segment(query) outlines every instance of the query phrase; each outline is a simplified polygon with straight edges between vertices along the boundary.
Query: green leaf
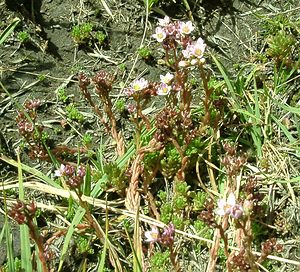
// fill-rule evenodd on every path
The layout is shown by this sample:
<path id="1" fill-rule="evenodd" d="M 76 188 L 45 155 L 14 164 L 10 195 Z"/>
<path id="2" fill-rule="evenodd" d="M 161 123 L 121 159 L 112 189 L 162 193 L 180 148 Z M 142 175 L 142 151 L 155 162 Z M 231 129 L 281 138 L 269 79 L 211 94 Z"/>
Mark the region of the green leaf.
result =
<path id="1" fill-rule="evenodd" d="M 30 241 L 29 229 L 27 225 L 20 225 L 20 235 L 21 247 L 22 251 L 21 252 L 21 264 L 22 270 L 23 268 L 25 272 L 32 272 L 31 252 Z M 23 183 L 22 165 L 20 161 L 20 157 L 18 152 L 17 155 L 17 165 L 18 171 L 19 191 L 19 198 L 21 201 L 25 201 L 25 197 Z"/>
<path id="2" fill-rule="evenodd" d="M 81 221 L 84 216 L 86 211 L 81 207 L 79 207 L 73 219 L 66 235 L 61 253 L 60 263 L 59 264 L 58 271 L 61 271 L 63 263 L 67 253 L 69 245 L 71 241 L 72 236 L 75 230 L 75 228 Z"/>
<path id="3" fill-rule="evenodd" d="M 297 142 L 296 141 L 296 140 L 284 125 L 273 115 L 271 115 L 271 119 L 275 121 L 275 122 L 280 128 L 291 143 Z"/>
<path id="4" fill-rule="evenodd" d="M 300 182 L 300 176 L 293 178 L 289 180 L 276 180 L 273 182 L 286 184 L 291 183 L 296 183 Z"/>
<path id="5" fill-rule="evenodd" d="M 62 187 L 40 171 L 36 169 L 21 163 L 20 162 L 20 166 L 22 170 L 33 175 L 37 178 L 52 186 L 56 188 L 61 189 Z M 18 163 L 14 160 L 7 157 L 3 155 L 4 156 L 0 156 L 0 160 L 1 160 L 15 167 L 18 167 Z"/>
<path id="6" fill-rule="evenodd" d="M 0 244 L 2 244 L 2 242 L 4 234 L 5 234 L 6 247 L 7 251 L 7 264 L 8 272 L 14 272 L 16 271 L 15 266 L 14 258 L 13 245 L 13 241 L 11 229 L 8 219 L 7 212 L 5 214 L 5 222 L 3 228 L 1 232 L 0 239 Z M 6 201 L 4 202 L 6 203 Z M 4 205 L 6 206 L 6 204 Z M 6 211 L 6 207 L 5 208 Z"/>
<path id="7" fill-rule="evenodd" d="M 83 191 L 84 195 L 89 196 L 90 196 L 91 192 L 91 172 L 90 167 L 88 164 L 86 168 L 86 173 L 84 183 L 84 187 Z"/>
<path id="8" fill-rule="evenodd" d="M 100 272 L 104 271 L 106 255 L 108 243 L 109 242 L 108 237 L 108 231 L 109 227 L 108 218 L 108 209 L 106 209 L 106 219 L 105 223 L 106 221 L 105 227 L 106 225 L 105 234 L 105 238 L 104 247 L 101 253 L 100 263 L 98 268 L 98 272 Z"/>
<path id="9" fill-rule="evenodd" d="M 7 27 L 5 29 L 0 35 L 0 45 L 4 43 L 9 36 L 14 30 L 17 25 L 21 20 L 18 18 L 14 18 L 13 22 Z"/>

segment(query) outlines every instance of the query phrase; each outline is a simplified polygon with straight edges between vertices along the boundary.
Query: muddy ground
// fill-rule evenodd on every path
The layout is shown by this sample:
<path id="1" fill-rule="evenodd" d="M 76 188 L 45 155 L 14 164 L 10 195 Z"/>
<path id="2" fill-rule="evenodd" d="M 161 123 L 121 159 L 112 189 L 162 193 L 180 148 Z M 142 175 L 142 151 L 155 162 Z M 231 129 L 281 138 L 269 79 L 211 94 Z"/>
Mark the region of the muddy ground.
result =
<path id="1" fill-rule="evenodd" d="M 278 1 L 232 1 L 203 1 L 194 5 L 190 4 L 191 12 L 182 4 L 171 1 L 161 1 L 161 5 L 155 5 L 149 16 L 146 37 L 143 44 L 150 47 L 153 53 L 153 60 L 146 61 L 140 57 L 134 62 L 142 40 L 145 20 L 145 9 L 141 1 L 107 1 L 112 17 L 98 1 L 70 1 L 55 0 L 43 1 L 34 1 L 33 9 L 26 1 L 2 1 L 0 15 L 3 30 L 16 16 L 22 20 L 15 29 L 15 34 L 9 37 L 0 48 L 0 60 L 1 82 L 18 104 L 22 104 L 26 99 L 41 99 L 42 105 L 39 115 L 50 136 L 57 144 L 69 137 L 68 144 L 76 145 L 77 137 L 70 132 L 61 128 L 61 122 L 66 120 L 66 113 L 65 108 L 68 103 L 73 103 L 87 118 L 83 125 L 74 124 L 82 135 L 87 131 L 99 138 L 101 130 L 95 129 L 96 118 L 86 105 L 79 91 L 77 83 L 77 74 L 81 71 L 91 75 L 103 68 L 116 75 L 115 86 L 116 96 L 122 87 L 138 76 L 143 75 L 152 80 L 157 79 L 160 73 L 164 68 L 159 65 L 160 51 L 157 47 L 157 43 L 150 37 L 157 21 L 166 14 L 175 19 L 193 19 L 197 28 L 195 35 L 203 37 L 208 45 L 209 50 L 216 53 L 228 68 L 234 71 L 233 65 L 242 61 L 250 62 L 255 51 L 260 45 L 258 40 L 260 21 L 256 14 L 270 14 L 278 12 L 282 9 L 286 10 L 297 7 L 297 0 L 289 4 Z M 16 107 L 5 92 L 0 91 L 0 140 L 2 152 L 13 155 L 14 149 L 19 143 L 19 138 L 15 122 L 16 112 Z M 108 37 L 103 45 L 92 44 L 78 45 L 72 37 L 71 31 L 74 25 L 88 22 L 92 23 L 94 31 L 102 30 Z M 67 103 L 60 102 L 57 94 L 58 90 L 63 88 L 68 99 Z M 18 37 L 19 32 L 27 32 L 31 38 L 23 44 Z"/>

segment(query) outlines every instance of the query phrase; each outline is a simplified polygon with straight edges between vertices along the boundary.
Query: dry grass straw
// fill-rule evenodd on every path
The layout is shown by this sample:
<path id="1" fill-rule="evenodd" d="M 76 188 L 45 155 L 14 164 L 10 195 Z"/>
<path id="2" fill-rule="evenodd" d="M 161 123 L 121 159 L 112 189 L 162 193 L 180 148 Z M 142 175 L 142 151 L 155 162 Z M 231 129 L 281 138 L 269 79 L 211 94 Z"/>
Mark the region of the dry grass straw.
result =
<path id="1" fill-rule="evenodd" d="M 119 214 L 134 219 L 137 217 L 136 213 L 137 212 L 115 207 L 122 205 L 124 201 L 116 202 L 107 202 L 107 204 L 105 200 L 96 199 L 91 197 L 86 196 L 82 196 L 82 200 L 87 202 L 95 208 L 100 208 L 104 210 L 108 210 L 114 213 Z M 33 181 L 28 181 L 23 184 L 24 188 L 34 190 L 55 196 L 57 196 L 68 199 L 69 197 L 73 197 L 75 200 L 79 200 L 76 194 L 68 190 L 62 189 L 53 188 L 53 187 L 39 182 Z M 214 241 L 209 239 L 204 238 L 194 234 L 190 233 L 184 231 L 176 230 L 176 233 L 188 239 L 196 240 L 204 242 L 209 246 L 213 245 Z M 154 219 L 143 214 L 139 214 L 139 221 L 161 228 L 164 228 L 166 225 L 160 221 Z M 300 267 L 300 262 L 272 255 L 268 255 L 268 259 L 294 265 Z M 51 205 L 46 205 L 37 201 L 37 205 L 39 208 L 53 210 L 60 210 L 60 207 Z M 16 184 L 4 185 L 0 190 L 6 190 L 15 188 L 19 188 L 17 182 Z M 231 246 L 229 246 L 229 249 L 239 251 L 239 248 Z M 261 252 L 253 251 L 253 254 L 257 256 L 261 256 Z M 17 202 L 14 200 L 7 200 L 8 204 L 11 204 Z"/>

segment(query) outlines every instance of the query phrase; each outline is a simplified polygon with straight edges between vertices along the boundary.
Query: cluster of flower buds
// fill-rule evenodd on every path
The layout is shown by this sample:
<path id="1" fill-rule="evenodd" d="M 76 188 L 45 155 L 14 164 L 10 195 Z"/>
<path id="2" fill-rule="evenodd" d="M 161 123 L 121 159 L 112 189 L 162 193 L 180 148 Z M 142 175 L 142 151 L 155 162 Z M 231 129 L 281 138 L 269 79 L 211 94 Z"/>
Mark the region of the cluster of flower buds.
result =
<path id="1" fill-rule="evenodd" d="M 107 72 L 103 70 L 97 72 L 96 75 L 95 75 L 92 80 L 95 85 L 96 89 L 96 92 L 100 95 L 109 95 L 107 94 L 111 91 L 113 82 L 114 80 L 114 76 Z"/>
<path id="2" fill-rule="evenodd" d="M 229 265 L 230 263 L 230 268 L 234 270 L 235 271 L 252 271 L 251 268 L 250 264 L 246 255 L 246 253 L 244 249 L 241 249 L 240 252 L 236 253 L 236 254 L 231 256 L 230 258 Z"/>
<path id="3" fill-rule="evenodd" d="M 87 88 L 90 84 L 91 81 L 90 80 L 86 74 L 82 72 L 81 71 L 78 75 L 79 85 L 81 92 L 82 90 L 83 95 L 89 99 L 91 99 L 90 94 L 87 89 Z"/>
<path id="4" fill-rule="evenodd" d="M 85 168 L 83 165 L 79 165 L 77 168 L 77 169 L 72 165 L 68 164 L 64 165 L 65 164 L 61 164 L 60 168 L 56 170 L 55 171 L 54 175 L 57 177 L 66 177 L 66 184 L 72 189 L 78 189 L 82 183 L 84 179 L 86 172 Z"/>
<path id="5" fill-rule="evenodd" d="M 112 89 L 112 85 L 114 81 L 114 76 L 107 72 L 103 70 L 99 71 L 99 73 L 98 71 L 94 77 L 90 79 L 85 73 L 81 72 L 78 75 L 79 86 L 81 91 L 86 99 L 91 102 L 91 96 L 88 90 L 88 86 L 92 83 L 94 84 L 96 92 L 100 97 L 107 97 L 109 93 Z"/>
<path id="6" fill-rule="evenodd" d="M 32 122 L 27 120 L 27 119 L 24 114 L 25 113 L 19 112 L 16 120 L 19 132 L 24 138 L 29 139 L 30 139 L 32 134 L 34 131 L 34 126 Z"/>
<path id="7" fill-rule="evenodd" d="M 181 134 L 181 135 L 185 135 L 186 132 L 188 132 L 184 140 L 186 145 L 187 144 L 196 137 L 196 131 L 189 113 L 185 112 L 181 112 L 181 114 L 174 110 L 170 108 L 165 108 L 157 115 L 155 125 L 157 129 L 154 136 L 157 141 L 161 142 L 165 142 L 171 137 L 176 137 Z"/>
<path id="8" fill-rule="evenodd" d="M 162 233 L 160 233 L 157 227 L 151 227 L 153 228 L 149 231 L 146 231 L 145 234 L 146 239 L 145 242 L 153 243 L 156 242 L 160 243 L 161 245 L 168 246 L 173 245 L 174 241 L 175 233 L 175 229 L 174 224 L 170 223 L 169 225 L 165 226 Z"/>
<path id="9" fill-rule="evenodd" d="M 166 141 L 169 137 L 173 136 L 173 131 L 176 131 L 179 125 L 177 119 L 178 115 L 176 111 L 170 108 L 164 108 L 157 116 L 155 125 L 157 129 L 157 130 L 154 136 L 157 141 L 162 142 Z"/>
<path id="10" fill-rule="evenodd" d="M 190 35 L 195 28 L 191 21 L 185 22 L 177 21 L 172 23 L 168 16 L 165 16 L 164 19 L 159 19 L 158 25 L 155 30 L 155 34 L 152 35 L 152 37 L 162 44 L 165 50 L 175 49 L 180 46 L 183 50 L 181 55 L 179 59 L 179 66 L 184 67 L 191 66 L 204 63 L 205 61 L 203 56 L 206 46 L 202 38 L 198 38 L 198 40 L 194 41 L 191 39 Z"/>
<path id="11" fill-rule="evenodd" d="M 31 203 L 27 204 L 20 200 L 17 200 L 17 202 L 12 208 L 9 213 L 10 216 L 19 224 L 25 224 L 34 218 L 37 208 L 33 200 Z"/>
<path id="12" fill-rule="evenodd" d="M 263 242 L 261 246 L 262 250 L 261 250 L 263 255 L 269 255 L 273 252 L 277 252 L 278 253 L 282 252 L 283 248 L 283 245 L 278 243 L 276 239 L 277 238 L 271 238 Z"/>
<path id="13" fill-rule="evenodd" d="M 37 141 L 30 144 L 30 149 L 28 154 L 31 159 L 36 159 L 44 161 L 49 159 L 49 156 L 47 151 L 41 141 Z"/>
<path id="14" fill-rule="evenodd" d="M 41 104 L 40 100 L 30 100 L 25 102 L 23 107 L 24 111 L 18 113 L 16 120 L 18 128 L 19 133 L 24 137 L 29 146 L 29 154 L 30 158 L 44 160 L 48 159 L 48 155 L 47 151 L 44 147 L 42 141 L 42 135 L 44 128 L 43 126 L 36 123 L 37 115 L 37 110 Z"/>
<path id="15" fill-rule="evenodd" d="M 16 120 L 18 128 L 20 134 L 27 139 L 30 139 L 32 135 L 34 132 L 34 123 L 37 117 L 37 113 L 36 112 L 41 103 L 40 104 L 40 100 L 29 100 L 24 103 L 24 111 L 18 113 Z"/>
<path id="16" fill-rule="evenodd" d="M 36 111 L 39 107 L 40 107 L 41 103 L 39 99 L 35 99 L 37 100 L 30 100 L 25 102 L 24 105 L 24 109 L 28 112 Z"/>
<path id="17" fill-rule="evenodd" d="M 214 207 L 214 203 L 212 199 L 208 199 L 205 203 L 205 210 L 201 211 L 198 217 L 202 221 L 207 225 L 210 227 L 216 227 L 217 225 L 216 218 L 215 220 Z"/>
<path id="18" fill-rule="evenodd" d="M 224 157 L 221 162 L 225 166 L 228 176 L 231 177 L 237 176 L 244 165 L 245 165 L 246 161 L 246 157 L 242 155 L 242 156 L 237 155 L 236 148 L 236 147 L 229 144 L 230 143 L 225 143 L 223 146 L 224 149 L 226 153 Z"/>

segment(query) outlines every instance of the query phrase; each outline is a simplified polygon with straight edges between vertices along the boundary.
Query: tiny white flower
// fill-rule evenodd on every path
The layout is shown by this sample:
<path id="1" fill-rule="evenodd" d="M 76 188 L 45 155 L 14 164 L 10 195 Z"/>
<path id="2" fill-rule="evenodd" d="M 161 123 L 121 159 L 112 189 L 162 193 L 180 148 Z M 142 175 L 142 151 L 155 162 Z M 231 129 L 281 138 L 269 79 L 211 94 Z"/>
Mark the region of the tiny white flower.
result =
<path id="1" fill-rule="evenodd" d="M 180 66 L 178 67 L 185 67 L 189 66 L 189 62 L 187 61 L 179 61 L 178 65 Z"/>
<path id="2" fill-rule="evenodd" d="M 131 85 L 131 86 L 134 91 L 139 91 L 144 89 L 148 87 L 148 81 L 143 78 L 141 78 L 139 79 L 134 81 Z"/>
<path id="3" fill-rule="evenodd" d="M 160 75 L 160 79 L 162 83 L 168 84 L 173 80 L 174 76 L 174 75 L 168 72 L 166 75 Z"/>
<path id="4" fill-rule="evenodd" d="M 161 83 L 157 90 L 157 95 L 168 95 L 171 89 L 171 86 L 170 86 L 165 83 Z"/>
<path id="5" fill-rule="evenodd" d="M 191 53 L 189 49 L 188 48 L 184 50 L 182 50 L 182 55 L 183 53 L 184 58 L 189 59 L 191 55 Z"/>
<path id="6" fill-rule="evenodd" d="M 153 228 L 149 231 L 146 231 L 145 234 L 145 239 L 146 237 L 145 242 L 147 242 L 152 243 L 157 241 L 159 238 L 159 231 L 157 227 L 151 227 Z"/>
<path id="7" fill-rule="evenodd" d="M 158 25 L 162 26 L 163 27 L 164 27 L 170 24 L 170 17 L 166 16 L 162 19 L 158 19 Z"/>
<path id="8" fill-rule="evenodd" d="M 203 56 L 206 46 L 206 45 L 201 37 L 197 41 L 187 45 L 186 49 L 182 51 L 183 56 L 187 59 L 191 59 L 196 58 L 197 60 L 198 61 L 193 61 L 193 64 L 191 65 L 194 65 L 200 62 L 200 63 L 204 63 L 205 61 L 203 57 Z"/>
<path id="9" fill-rule="evenodd" d="M 65 173 L 65 165 L 63 164 L 61 164 L 60 168 L 56 170 L 55 170 L 54 174 L 56 177 L 60 177 L 64 175 Z"/>
<path id="10" fill-rule="evenodd" d="M 198 64 L 199 62 L 199 60 L 194 58 L 194 59 L 191 60 L 190 63 L 193 67 L 194 66 Z"/>
<path id="11" fill-rule="evenodd" d="M 236 200 L 235 196 L 233 192 L 231 192 L 228 197 L 227 200 L 227 204 L 231 206 L 234 206 L 236 204 Z"/>
<path id="12" fill-rule="evenodd" d="M 192 51 L 194 56 L 198 58 L 202 58 L 206 47 L 206 45 L 203 40 L 202 38 L 199 38 L 194 45 L 192 49 L 193 49 Z"/>
<path id="13" fill-rule="evenodd" d="M 193 25 L 191 21 L 187 21 L 189 22 L 181 22 L 179 23 L 179 27 L 180 33 L 184 35 L 188 35 L 193 31 L 195 27 Z"/>
<path id="14" fill-rule="evenodd" d="M 156 27 L 155 32 L 156 33 L 151 36 L 156 39 L 159 42 L 163 42 L 163 41 L 166 37 L 166 33 L 164 29 L 161 27 Z"/>
<path id="15" fill-rule="evenodd" d="M 216 214 L 220 216 L 224 216 L 226 214 L 225 207 L 227 204 L 226 200 L 224 199 L 219 199 L 217 205 L 217 209 L 215 211 Z"/>
<path id="16" fill-rule="evenodd" d="M 228 197 L 227 200 L 223 199 L 221 199 L 218 201 L 217 208 L 215 211 L 216 214 L 220 216 L 229 215 L 230 215 L 236 219 L 240 218 L 241 217 L 243 213 L 243 209 L 241 205 L 237 204 L 236 203 L 236 199 L 234 193 L 231 192 Z"/>
<path id="17" fill-rule="evenodd" d="M 231 207 L 235 205 L 235 197 L 234 193 L 231 192 L 228 197 L 227 200 L 223 199 L 218 200 L 218 206 L 215 212 L 219 215 L 222 216 L 226 214 L 229 214 Z"/>

